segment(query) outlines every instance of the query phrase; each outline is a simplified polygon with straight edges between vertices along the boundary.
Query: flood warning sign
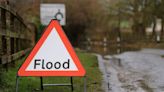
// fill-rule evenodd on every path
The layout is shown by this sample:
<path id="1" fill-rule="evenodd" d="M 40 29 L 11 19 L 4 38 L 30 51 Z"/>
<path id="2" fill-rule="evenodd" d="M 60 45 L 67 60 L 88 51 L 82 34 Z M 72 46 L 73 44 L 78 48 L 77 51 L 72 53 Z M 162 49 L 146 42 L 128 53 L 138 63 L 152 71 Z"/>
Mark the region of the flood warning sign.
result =
<path id="1" fill-rule="evenodd" d="M 21 76 L 83 76 L 85 75 L 85 71 L 83 67 L 80 62 L 80 61 L 75 52 L 73 48 L 65 34 L 57 20 L 52 20 L 48 26 L 40 39 L 31 52 L 23 64 L 20 68 L 18 72 L 18 75 Z"/>

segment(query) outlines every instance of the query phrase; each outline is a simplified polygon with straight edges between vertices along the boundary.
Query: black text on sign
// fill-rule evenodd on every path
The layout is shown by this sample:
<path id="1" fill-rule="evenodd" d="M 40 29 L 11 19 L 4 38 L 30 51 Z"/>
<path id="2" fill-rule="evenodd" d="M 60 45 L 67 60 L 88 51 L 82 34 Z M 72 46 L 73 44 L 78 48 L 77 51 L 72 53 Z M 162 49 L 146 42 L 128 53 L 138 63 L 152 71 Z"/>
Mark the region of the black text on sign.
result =
<path id="1" fill-rule="evenodd" d="M 34 62 L 34 69 L 40 68 L 43 69 L 69 69 L 70 67 L 70 59 L 68 59 L 62 63 L 58 61 L 46 61 L 43 59 L 35 59 Z"/>

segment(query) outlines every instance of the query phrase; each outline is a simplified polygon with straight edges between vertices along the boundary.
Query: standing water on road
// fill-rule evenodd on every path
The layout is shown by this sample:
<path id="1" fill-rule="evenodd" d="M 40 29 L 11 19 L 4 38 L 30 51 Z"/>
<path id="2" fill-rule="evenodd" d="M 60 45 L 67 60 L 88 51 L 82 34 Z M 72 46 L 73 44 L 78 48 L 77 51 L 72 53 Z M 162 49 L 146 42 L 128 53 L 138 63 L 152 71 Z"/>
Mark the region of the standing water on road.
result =
<path id="1" fill-rule="evenodd" d="M 135 51 L 127 52 L 117 55 L 109 56 L 104 56 L 109 60 L 103 60 L 106 68 L 106 72 L 109 73 L 110 73 L 110 77 L 108 78 L 110 86 L 110 88 L 109 92 L 164 92 L 164 54 L 164 50 L 156 49 L 143 49 L 139 51 Z"/>

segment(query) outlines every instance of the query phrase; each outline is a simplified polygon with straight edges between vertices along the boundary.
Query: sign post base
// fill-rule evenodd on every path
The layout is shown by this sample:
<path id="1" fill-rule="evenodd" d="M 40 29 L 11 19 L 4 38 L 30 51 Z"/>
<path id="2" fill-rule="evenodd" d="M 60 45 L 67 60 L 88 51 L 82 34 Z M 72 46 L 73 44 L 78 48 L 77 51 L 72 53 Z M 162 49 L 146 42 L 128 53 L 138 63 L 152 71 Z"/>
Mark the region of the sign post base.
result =
<path id="1" fill-rule="evenodd" d="M 74 88 L 73 87 L 73 77 L 70 77 L 70 83 L 66 84 L 43 84 L 43 77 L 40 77 L 41 89 L 43 92 L 44 88 L 44 87 L 49 86 L 70 86 L 71 87 L 71 91 L 73 92 Z"/>
<path id="2" fill-rule="evenodd" d="M 73 77 L 70 77 L 70 83 L 66 84 L 43 84 L 43 77 L 40 77 L 40 88 L 42 92 L 44 89 L 44 87 L 49 86 L 70 86 L 71 88 L 71 92 L 75 91 L 74 90 L 73 83 Z M 16 78 L 16 91 L 14 92 L 18 92 L 19 90 L 19 80 L 20 76 L 17 75 Z M 87 81 L 86 76 L 82 77 L 84 78 L 84 92 L 87 92 Z"/>

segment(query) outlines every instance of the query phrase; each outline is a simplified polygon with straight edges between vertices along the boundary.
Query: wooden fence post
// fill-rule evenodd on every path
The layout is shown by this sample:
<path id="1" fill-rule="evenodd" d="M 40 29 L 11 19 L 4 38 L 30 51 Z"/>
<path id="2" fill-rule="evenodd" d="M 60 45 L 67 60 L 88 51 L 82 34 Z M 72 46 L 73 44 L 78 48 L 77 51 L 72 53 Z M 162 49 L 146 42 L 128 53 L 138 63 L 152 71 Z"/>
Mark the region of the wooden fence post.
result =
<path id="1" fill-rule="evenodd" d="M 2 47 L 2 36 L 0 34 L 0 59 L 2 55 L 3 50 Z M 2 31 L 2 24 L 1 11 L 1 7 L 0 9 L 0 31 Z M 0 60 L 0 65 L 2 63 L 1 59 Z"/>
<path id="2" fill-rule="evenodd" d="M 16 49 L 15 43 L 16 44 L 15 38 L 10 38 L 10 48 L 11 52 L 10 50 L 10 55 L 16 53 L 15 49 Z M 10 30 L 11 32 L 15 32 L 14 22 L 14 18 L 15 18 L 13 14 L 10 13 Z M 12 64 L 12 66 L 15 66 L 15 61 L 13 61 Z M 11 57 L 11 59 L 12 59 L 12 58 Z"/>
<path id="3" fill-rule="evenodd" d="M 21 57 L 26 53 L 23 52 L 27 52 L 29 51 L 31 47 L 30 42 L 31 44 L 31 38 L 29 38 L 33 36 L 34 35 L 29 33 L 31 32 L 30 30 L 26 25 L 22 19 L 16 12 L 11 9 L 11 7 L 5 4 L 4 3 L 3 7 L 0 7 L 0 64 L 4 65 L 6 68 L 7 71 L 8 69 L 8 63 L 10 63 L 11 62 L 14 66 L 15 64 L 15 60 Z"/>

